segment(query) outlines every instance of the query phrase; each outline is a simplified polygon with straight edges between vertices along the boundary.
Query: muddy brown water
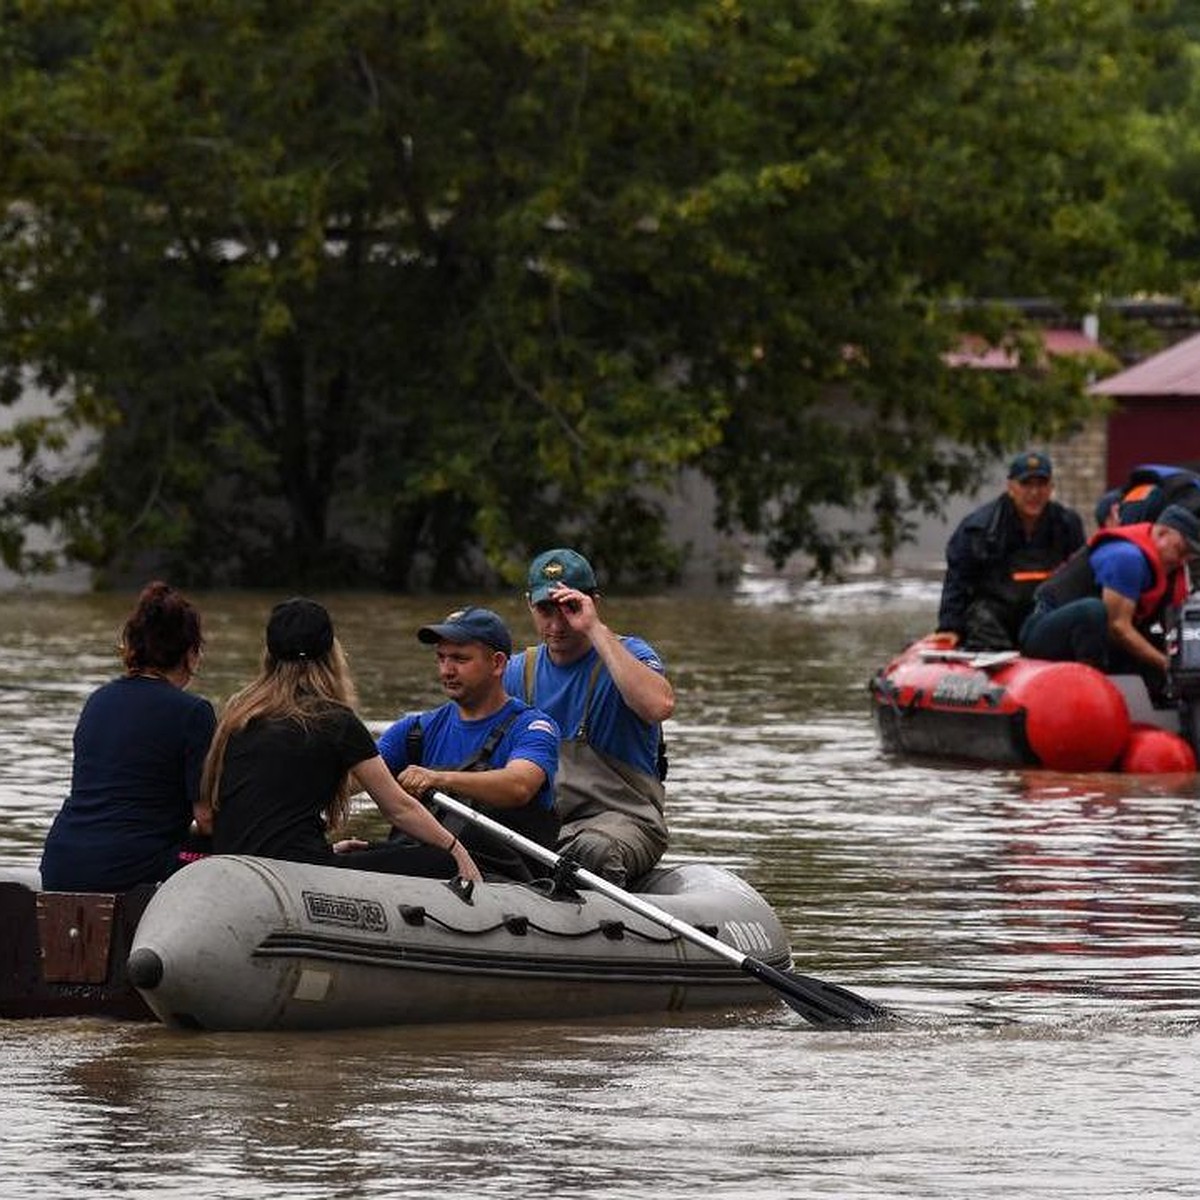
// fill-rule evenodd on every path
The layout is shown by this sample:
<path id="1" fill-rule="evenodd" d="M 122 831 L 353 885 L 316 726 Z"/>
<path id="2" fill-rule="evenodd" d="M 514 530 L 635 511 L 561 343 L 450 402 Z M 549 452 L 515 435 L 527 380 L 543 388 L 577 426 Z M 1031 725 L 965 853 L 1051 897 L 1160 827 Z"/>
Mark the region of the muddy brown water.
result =
<path id="1" fill-rule="evenodd" d="M 881 755 L 869 717 L 865 680 L 897 647 L 932 626 L 937 585 L 917 579 L 866 579 L 824 589 L 761 578 L 728 597 L 609 599 L 610 623 L 648 637 L 665 656 L 680 699 L 669 729 L 673 857 L 706 856 L 741 873 L 773 903 L 791 934 L 799 970 L 845 984 L 904 1013 L 905 1024 L 879 1032 L 816 1032 L 767 994 L 761 1009 L 593 1022 L 505 1023 L 299 1034 L 202 1034 L 96 1020 L 0 1022 L 0 1195 L 74 1198 L 92 1191 L 143 1197 L 631 1197 L 984 1196 L 1175 1197 L 1195 1194 L 1200 1076 L 1200 790 L 1194 777 L 1081 776 L 897 762 Z M 23 592 L 0 596 L 0 860 L 32 864 L 68 781 L 72 722 L 87 692 L 115 672 L 114 640 L 130 596 L 49 596 Z M 456 599 L 357 595 L 325 596 L 351 658 L 367 720 L 380 727 L 401 711 L 439 702 L 430 651 L 415 642 L 415 627 L 450 610 Z M 265 614 L 278 595 L 198 594 L 210 640 L 197 689 L 218 702 L 254 670 Z M 493 599 L 522 642 L 529 629 L 517 604 Z"/>

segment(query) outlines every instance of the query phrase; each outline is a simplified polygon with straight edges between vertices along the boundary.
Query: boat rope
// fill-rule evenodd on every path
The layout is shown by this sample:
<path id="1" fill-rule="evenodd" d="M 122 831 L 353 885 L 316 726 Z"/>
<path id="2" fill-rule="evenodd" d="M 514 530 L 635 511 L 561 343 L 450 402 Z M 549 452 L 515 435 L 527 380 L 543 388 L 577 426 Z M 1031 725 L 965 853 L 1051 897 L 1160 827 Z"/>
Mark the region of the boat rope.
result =
<path id="1" fill-rule="evenodd" d="M 670 933 L 664 936 L 631 928 L 624 921 L 609 919 L 600 920 L 592 927 L 569 931 L 544 927 L 522 914 L 505 914 L 501 920 L 490 926 L 475 928 L 465 928 L 446 921 L 419 905 L 400 905 L 399 910 L 403 921 L 411 926 L 435 925 L 448 932 L 463 936 L 482 937 L 504 930 L 516 936 L 526 936 L 530 930 L 551 937 L 574 940 L 600 935 L 611 941 L 621 940 L 628 935 L 649 943 L 666 944 L 680 940 L 678 934 Z"/>

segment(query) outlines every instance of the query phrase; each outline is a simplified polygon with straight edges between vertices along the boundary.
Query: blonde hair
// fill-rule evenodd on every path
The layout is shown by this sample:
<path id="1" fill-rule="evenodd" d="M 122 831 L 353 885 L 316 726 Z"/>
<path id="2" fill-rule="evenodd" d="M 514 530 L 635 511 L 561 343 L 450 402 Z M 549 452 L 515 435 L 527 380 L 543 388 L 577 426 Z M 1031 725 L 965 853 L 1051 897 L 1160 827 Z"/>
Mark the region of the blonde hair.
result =
<path id="1" fill-rule="evenodd" d="M 317 724 L 329 714 L 331 706 L 338 705 L 353 709 L 357 706 L 357 692 L 340 642 L 335 638 L 329 653 L 315 659 L 279 660 L 265 650 L 259 675 L 252 682 L 229 698 L 224 705 L 205 760 L 201 785 L 201 799 L 215 811 L 219 809 L 219 789 L 226 749 L 230 738 L 256 719 L 291 720 L 306 730 Z M 335 829 L 345 821 L 353 788 L 347 771 L 323 812 L 328 828 Z"/>

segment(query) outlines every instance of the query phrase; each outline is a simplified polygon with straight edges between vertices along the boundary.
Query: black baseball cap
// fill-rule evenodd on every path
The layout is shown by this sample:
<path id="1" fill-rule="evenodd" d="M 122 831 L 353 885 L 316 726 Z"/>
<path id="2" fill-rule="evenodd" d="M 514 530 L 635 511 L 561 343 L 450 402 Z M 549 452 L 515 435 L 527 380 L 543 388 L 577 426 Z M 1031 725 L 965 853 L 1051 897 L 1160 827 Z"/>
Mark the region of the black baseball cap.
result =
<path id="1" fill-rule="evenodd" d="M 294 597 L 276 605 L 271 612 L 266 631 L 267 649 L 275 660 L 288 661 L 321 658 L 331 650 L 334 639 L 333 625 L 328 611 L 319 603 L 303 597 Z"/>

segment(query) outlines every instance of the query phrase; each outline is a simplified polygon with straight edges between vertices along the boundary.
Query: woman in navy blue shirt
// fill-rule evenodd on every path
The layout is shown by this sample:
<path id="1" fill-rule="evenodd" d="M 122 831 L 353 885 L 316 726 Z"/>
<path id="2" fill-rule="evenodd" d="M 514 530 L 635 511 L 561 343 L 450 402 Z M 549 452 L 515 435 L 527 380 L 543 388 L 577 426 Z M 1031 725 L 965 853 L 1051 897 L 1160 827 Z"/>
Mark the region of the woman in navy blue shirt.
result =
<path id="1" fill-rule="evenodd" d="M 101 686 L 86 701 L 75 729 L 71 791 L 48 833 L 41 862 L 42 885 L 46 890 L 119 892 L 164 879 L 180 866 L 180 852 L 197 812 L 201 773 L 215 724 L 213 705 L 185 690 L 196 672 L 203 646 L 200 616 L 195 607 L 170 585 L 157 580 L 145 586 L 123 628 L 120 648 L 126 674 Z"/>

